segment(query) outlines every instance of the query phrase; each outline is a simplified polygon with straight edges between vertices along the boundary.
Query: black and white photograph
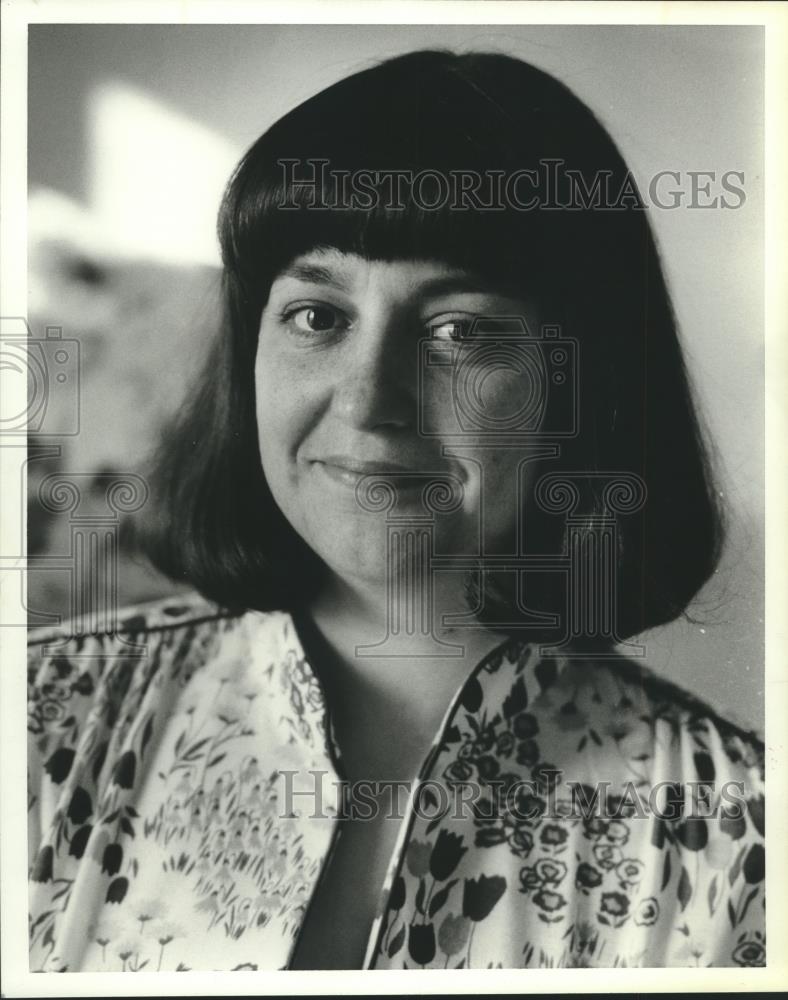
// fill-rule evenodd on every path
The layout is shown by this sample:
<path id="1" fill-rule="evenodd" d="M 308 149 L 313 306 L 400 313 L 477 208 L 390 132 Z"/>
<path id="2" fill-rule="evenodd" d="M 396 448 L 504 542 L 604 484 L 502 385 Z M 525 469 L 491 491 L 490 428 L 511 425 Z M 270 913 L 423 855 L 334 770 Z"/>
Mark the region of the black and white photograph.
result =
<path id="1" fill-rule="evenodd" d="M 29 11 L 12 49 L 27 62 L 21 128 L 4 121 L 5 145 L 27 135 L 4 200 L 6 277 L 2 304 L 3 656 L 4 937 L 16 958 L 4 995 L 74 995 L 70 973 L 106 974 L 112 990 L 153 994 L 198 993 L 216 972 L 223 992 L 286 993 L 302 971 L 320 971 L 320 991 L 342 992 L 342 973 L 412 971 L 402 990 L 654 989 L 675 969 L 683 988 L 774 989 L 784 968 L 785 633 L 774 581 L 784 581 L 784 328 L 767 295 L 785 207 L 770 194 L 773 145 L 769 34 L 787 6 L 714 5 L 694 23 L 660 23 L 655 4 L 601 4 L 617 21 L 591 24 L 593 4 L 553 4 L 432 4 L 416 21 L 411 4 L 351 4 L 357 24 L 331 5 L 226 5 L 235 19 L 196 1 L 179 21 L 140 3 Z"/>

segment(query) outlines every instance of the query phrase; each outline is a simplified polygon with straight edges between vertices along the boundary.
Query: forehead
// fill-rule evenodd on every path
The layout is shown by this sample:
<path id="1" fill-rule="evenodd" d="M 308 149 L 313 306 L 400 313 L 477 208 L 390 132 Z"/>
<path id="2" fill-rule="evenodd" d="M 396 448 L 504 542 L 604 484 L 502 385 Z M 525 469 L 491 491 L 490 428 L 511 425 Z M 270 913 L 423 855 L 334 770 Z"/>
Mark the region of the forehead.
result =
<path id="1" fill-rule="evenodd" d="M 473 271 L 434 258 L 401 258 L 389 260 L 370 258 L 355 253 L 331 247 L 319 247 L 297 256 L 278 273 L 276 281 L 289 279 L 320 284 L 328 284 L 350 293 L 374 279 L 402 286 L 413 293 L 446 294 L 467 292 L 471 293 L 506 294 L 512 298 L 512 291 Z"/>

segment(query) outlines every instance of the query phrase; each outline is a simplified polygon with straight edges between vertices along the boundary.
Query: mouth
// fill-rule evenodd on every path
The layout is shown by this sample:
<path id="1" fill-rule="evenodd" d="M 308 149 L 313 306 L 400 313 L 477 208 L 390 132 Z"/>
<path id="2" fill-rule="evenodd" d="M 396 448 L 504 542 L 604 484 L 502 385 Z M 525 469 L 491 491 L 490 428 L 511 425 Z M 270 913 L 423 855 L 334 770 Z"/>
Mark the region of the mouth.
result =
<path id="1" fill-rule="evenodd" d="M 365 460 L 349 455 L 332 455 L 312 460 L 316 464 L 321 464 L 328 467 L 342 469 L 356 474 L 360 476 L 375 474 L 404 474 L 417 471 L 406 464 L 387 460 Z"/>
<path id="2" fill-rule="evenodd" d="M 426 465 L 412 466 L 388 460 L 363 460 L 353 456 L 333 455 L 317 459 L 310 459 L 310 463 L 331 479 L 344 485 L 354 489 L 363 478 L 369 476 L 377 476 L 390 482 L 402 490 L 422 491 L 431 473 L 438 479 L 445 479 L 447 471 Z"/>

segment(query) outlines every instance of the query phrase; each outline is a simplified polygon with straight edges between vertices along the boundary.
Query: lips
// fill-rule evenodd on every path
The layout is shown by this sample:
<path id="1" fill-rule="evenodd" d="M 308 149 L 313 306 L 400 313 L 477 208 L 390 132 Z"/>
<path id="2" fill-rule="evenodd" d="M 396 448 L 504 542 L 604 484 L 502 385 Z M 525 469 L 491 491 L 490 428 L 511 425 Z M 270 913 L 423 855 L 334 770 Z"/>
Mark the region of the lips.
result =
<path id="1" fill-rule="evenodd" d="M 432 473 L 437 477 L 441 477 L 441 470 L 433 466 L 420 465 L 416 467 L 389 460 L 364 460 L 355 456 L 339 455 L 333 455 L 309 460 L 312 465 L 317 467 L 329 478 L 354 488 L 364 476 L 381 476 L 391 480 L 401 487 L 410 487 L 420 490 L 424 485 L 423 477 Z"/>
<path id="2" fill-rule="evenodd" d="M 384 459 L 376 460 L 363 460 L 354 456 L 332 455 L 311 461 L 353 473 L 359 476 L 375 474 L 383 474 L 400 475 L 420 471 L 412 466 Z"/>

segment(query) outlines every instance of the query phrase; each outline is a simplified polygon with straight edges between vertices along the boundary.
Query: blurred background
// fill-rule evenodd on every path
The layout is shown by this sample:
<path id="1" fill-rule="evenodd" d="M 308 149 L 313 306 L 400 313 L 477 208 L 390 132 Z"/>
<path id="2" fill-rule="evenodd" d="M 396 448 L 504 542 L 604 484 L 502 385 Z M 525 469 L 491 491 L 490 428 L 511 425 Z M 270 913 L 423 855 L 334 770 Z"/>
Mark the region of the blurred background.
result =
<path id="1" fill-rule="evenodd" d="M 63 435 L 71 404 L 54 393 L 28 461 L 28 606 L 31 625 L 57 620 L 73 612 L 74 511 L 66 512 L 38 494 L 44 479 L 62 471 L 81 476 L 79 515 L 85 524 L 117 523 L 106 519 L 106 484 L 139 472 L 165 421 L 179 407 L 217 321 L 218 251 L 213 229 L 221 190 L 240 155 L 279 115 L 334 81 L 381 58 L 417 48 L 487 49 L 515 54 L 561 78 L 593 109 L 612 133 L 644 192 L 659 171 L 677 171 L 684 196 L 678 208 L 651 212 L 701 409 L 718 453 L 720 488 L 730 509 L 730 535 L 722 565 L 682 620 L 644 636 L 648 664 L 750 728 L 763 729 L 764 438 L 763 309 L 763 33 L 760 27 L 356 25 L 71 25 L 29 26 L 29 323 L 34 338 L 61 337 L 71 365 L 79 352 L 79 432 Z M 121 530 L 117 572 L 118 600 L 126 606 L 179 591 L 127 548 Z M 737 209 L 689 207 L 690 171 L 743 172 L 746 199 Z M 83 608 L 100 599 L 93 591 L 80 599 Z"/>

